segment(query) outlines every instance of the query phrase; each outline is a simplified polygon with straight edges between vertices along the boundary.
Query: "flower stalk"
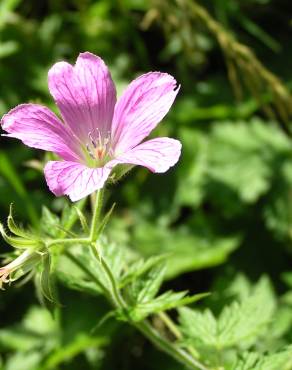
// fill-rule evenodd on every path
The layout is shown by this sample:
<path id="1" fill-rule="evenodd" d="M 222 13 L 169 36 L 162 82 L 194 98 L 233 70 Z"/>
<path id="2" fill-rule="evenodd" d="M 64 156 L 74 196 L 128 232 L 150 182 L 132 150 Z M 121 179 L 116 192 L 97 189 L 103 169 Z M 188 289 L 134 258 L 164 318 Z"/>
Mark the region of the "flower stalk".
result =
<path id="1" fill-rule="evenodd" d="M 64 238 L 65 234 L 60 238 L 52 240 L 42 240 L 43 244 L 42 249 L 28 248 L 14 260 L 0 269 L 0 290 L 4 283 L 8 283 L 17 279 L 33 269 L 35 265 L 40 262 L 43 254 L 48 252 L 49 248 L 58 245 L 70 247 L 77 244 L 86 246 L 91 248 L 93 254 L 103 271 L 109 282 L 109 287 L 101 282 L 96 275 L 92 273 L 90 269 L 83 260 L 78 258 L 71 252 L 69 248 L 64 248 L 63 253 L 89 277 L 93 281 L 97 284 L 105 296 L 111 303 L 115 309 L 123 312 L 127 318 L 128 323 L 132 325 L 146 337 L 159 349 L 166 353 L 191 370 L 208 370 L 204 365 L 200 363 L 190 351 L 180 348 L 174 343 L 170 341 L 162 335 L 146 320 L 138 322 L 134 322 L 127 314 L 128 305 L 122 294 L 115 277 L 110 267 L 101 254 L 98 248 L 99 242 L 99 238 L 108 219 L 107 215 L 102 219 L 101 217 L 104 194 L 104 190 L 98 190 L 96 196 L 94 209 L 88 237 L 77 238 Z M 175 328 L 175 324 L 172 323 L 170 318 L 167 317 L 168 327 Z M 70 229 L 76 220 L 71 219 L 68 229 Z M 84 204 L 82 201 L 81 208 Z"/>
<path id="2" fill-rule="evenodd" d="M 139 322 L 131 322 L 129 319 L 129 324 L 133 325 L 140 332 L 152 343 L 160 350 L 166 353 L 189 369 L 192 370 L 208 370 L 208 368 L 206 367 L 184 350 L 178 347 L 173 343 L 164 338 L 159 332 L 152 327 L 150 323 L 146 320 Z M 122 297 L 117 286 L 116 281 L 109 267 L 104 259 L 98 254 L 98 258 L 104 271 L 112 285 L 112 292 L 109 294 L 106 287 L 102 285 L 102 290 L 106 293 L 107 299 L 108 297 L 116 309 L 125 309 L 127 306 Z M 68 258 L 80 268 L 100 287 L 100 282 L 95 275 L 92 274 L 84 262 L 76 258 L 68 249 L 65 253 Z"/>
<path id="3" fill-rule="evenodd" d="M 0 269 L 0 286 L 16 278 L 31 270 L 44 256 L 45 286 L 49 290 L 48 282 L 51 271 L 49 248 L 56 245 L 62 247 L 58 253 L 63 253 L 97 284 L 111 302 L 115 309 L 124 313 L 130 323 L 148 338 L 153 344 L 179 361 L 190 369 L 207 370 L 187 352 L 165 338 L 146 321 L 134 322 L 127 314 L 129 308 L 110 266 L 99 251 L 99 238 L 111 214 L 113 207 L 101 221 L 101 217 L 105 183 L 111 179 L 118 179 L 134 166 L 143 166 L 155 173 L 164 173 L 178 162 L 181 152 L 181 143 L 177 140 L 166 137 L 162 137 L 144 141 L 168 112 L 176 97 L 179 87 L 175 79 L 167 73 L 150 72 L 139 77 L 132 81 L 117 101 L 116 90 L 107 66 L 101 58 L 88 52 L 80 54 L 74 66 L 64 62 L 58 62 L 50 70 L 48 74 L 49 89 L 61 113 L 61 121 L 54 113 L 44 106 L 36 104 L 20 104 L 2 117 L 1 126 L 6 132 L 6 136 L 18 139 L 28 146 L 55 153 L 61 160 L 49 161 L 44 168 L 45 177 L 49 188 L 56 196 L 68 195 L 72 201 L 78 201 L 96 192 L 95 203 L 89 231 L 84 215 L 80 212 L 79 217 L 86 237 L 76 237 L 70 230 L 76 219 L 75 215 L 63 229 L 65 233 L 61 233 L 58 239 L 35 239 L 25 233 L 15 224 L 11 215 L 8 219 L 8 227 L 15 236 L 6 235 L 4 228 L 0 225 L 0 233 L 11 246 L 25 250 L 22 254 L 8 265 Z M 105 285 L 90 269 L 82 259 L 78 259 L 66 246 L 73 246 L 77 244 L 89 246 L 109 283 Z"/>
<path id="4" fill-rule="evenodd" d="M 127 307 L 127 303 L 122 295 L 117 283 L 115 277 L 106 261 L 99 252 L 97 246 L 99 235 L 98 233 L 104 194 L 102 190 L 97 191 L 95 206 L 93 212 L 93 216 L 91 225 L 90 236 L 88 240 L 94 255 L 101 266 L 104 272 L 107 277 L 111 287 L 110 292 L 88 268 L 84 262 L 78 259 L 68 249 L 65 253 L 68 258 L 80 268 L 99 286 L 116 309 L 126 311 Z M 185 350 L 180 348 L 165 338 L 155 329 L 151 325 L 146 319 L 139 322 L 134 322 L 129 318 L 128 322 L 132 325 L 153 343 L 157 348 L 166 353 L 189 369 L 192 370 L 209 370 L 189 353 Z M 172 321 L 169 317 L 168 321 Z"/>
<path id="5" fill-rule="evenodd" d="M 93 214 L 90 232 L 90 240 L 92 243 L 96 242 L 99 236 L 99 227 L 100 219 L 102 208 L 104 194 L 104 190 L 103 188 L 98 190 L 96 194 L 95 205 L 93 210 Z"/>

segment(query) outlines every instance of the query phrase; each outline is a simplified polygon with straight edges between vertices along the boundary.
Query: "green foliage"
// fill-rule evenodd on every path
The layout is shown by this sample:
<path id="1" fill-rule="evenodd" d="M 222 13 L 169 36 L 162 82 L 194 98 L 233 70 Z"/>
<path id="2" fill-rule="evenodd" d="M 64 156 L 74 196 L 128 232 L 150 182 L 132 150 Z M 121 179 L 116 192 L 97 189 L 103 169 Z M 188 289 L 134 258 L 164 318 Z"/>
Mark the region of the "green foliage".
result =
<path id="1" fill-rule="evenodd" d="M 104 285 L 108 287 L 110 283 L 109 283 L 108 279 L 100 265 L 96 260 L 89 247 L 85 248 L 76 246 L 73 250 L 74 255 L 77 260 L 86 265 L 91 274 L 101 283 L 98 285 L 88 278 L 83 271 L 65 256 L 61 256 L 60 260 L 57 267 L 57 276 L 67 285 L 71 288 L 99 295 L 102 291 L 101 287 Z M 125 250 L 123 251 L 114 244 L 106 244 L 103 240 L 99 249 L 112 270 L 116 278 L 119 279 L 121 275 L 124 265 L 130 257 L 130 252 Z M 104 249 L 100 247 L 104 245 Z"/>
<path id="2" fill-rule="evenodd" d="M 5 178 L 8 183 L 13 189 L 13 190 L 17 195 L 25 206 L 29 219 L 36 227 L 37 223 L 37 216 L 35 208 L 30 199 L 23 183 L 21 177 L 18 176 L 17 172 L 12 163 L 8 158 L 6 152 L 0 152 L 0 161 L 1 165 L 0 174 Z"/>
<path id="3" fill-rule="evenodd" d="M 193 345 L 202 356 L 207 358 L 207 363 L 214 366 L 219 364 L 227 369 L 237 370 L 274 369 L 291 368 L 291 348 L 279 353 L 272 353 L 264 357 L 260 352 L 276 350 L 280 342 L 276 339 L 285 337 L 291 327 L 291 321 L 290 308 L 286 311 L 285 306 L 278 306 L 270 281 L 265 277 L 242 295 L 240 300 L 236 300 L 224 306 L 217 318 L 209 308 L 201 311 L 183 307 L 179 309 L 179 321 L 184 334 L 182 345 Z M 243 289 L 244 280 L 238 280 L 237 288 Z M 258 347 L 259 352 L 244 352 Z"/>
<path id="4" fill-rule="evenodd" d="M 168 291 L 158 294 L 165 278 L 166 266 L 162 260 L 165 259 L 165 255 L 153 257 L 145 261 L 139 259 L 128 250 L 122 249 L 115 245 L 107 243 L 105 239 L 100 241 L 98 249 L 98 252 L 110 268 L 118 286 L 122 289 L 128 303 L 128 309 L 118 310 L 117 315 L 118 318 L 126 321 L 130 318 L 134 321 L 140 321 L 150 315 L 159 312 L 176 308 L 180 306 L 192 303 L 205 297 L 207 294 L 199 294 L 192 296 L 188 296 L 186 291 L 178 292 Z M 104 288 L 111 290 L 111 283 L 100 262 L 98 257 L 93 256 L 90 249 L 80 248 L 76 247 L 74 251 L 74 260 L 66 256 L 62 256 L 58 264 L 57 273 L 58 278 L 66 285 L 73 289 L 84 291 L 94 295 L 99 295 L 104 294 Z M 85 265 L 89 275 L 94 276 L 96 280 L 94 282 L 84 271 L 81 265 Z M 74 263 L 75 260 L 79 262 Z"/>
<path id="5" fill-rule="evenodd" d="M 216 125 L 211 135 L 210 150 L 210 167 L 209 175 L 213 181 L 218 182 L 227 187 L 238 196 L 243 203 L 253 203 L 269 190 L 273 169 L 274 163 L 286 156 L 291 155 L 290 143 L 287 137 L 283 134 L 273 125 L 268 126 L 260 120 L 254 119 L 247 124 L 243 122 L 232 123 L 227 122 Z"/>
<path id="6" fill-rule="evenodd" d="M 127 314 L 135 321 L 139 321 L 152 314 L 172 309 L 192 303 L 205 297 L 207 294 L 199 294 L 192 296 L 187 296 L 188 291 L 175 292 L 171 291 L 167 291 L 157 296 L 165 277 L 166 267 L 165 263 L 161 263 L 162 257 L 158 256 L 145 261 L 143 268 L 143 270 L 140 262 L 134 264 L 134 268 L 130 266 L 130 273 L 127 272 L 123 280 L 129 282 L 126 287 L 126 295 L 129 300 L 130 308 Z"/>
<path id="7" fill-rule="evenodd" d="M 184 272 L 199 269 L 206 267 L 215 265 L 223 262 L 227 257 L 237 246 L 240 238 L 236 236 L 225 237 L 216 235 L 210 230 L 203 230 L 199 221 L 197 225 L 184 226 L 175 229 L 175 233 L 167 227 L 162 225 L 159 229 L 152 228 L 151 223 L 140 221 L 134 231 L 133 242 L 141 252 L 147 255 L 151 255 L 157 251 L 163 252 L 169 254 L 167 275 L 170 279 Z M 205 227 L 208 225 L 201 225 Z"/>
<path id="8" fill-rule="evenodd" d="M 236 301 L 224 308 L 217 320 L 213 315 L 211 311 L 207 310 L 203 312 L 195 311 L 188 308 L 180 308 L 180 319 L 182 327 L 187 336 L 196 342 L 202 343 L 203 346 L 212 347 L 218 350 L 236 346 L 243 348 L 250 347 L 258 338 L 260 334 L 264 333 L 267 326 L 271 321 L 275 310 L 275 301 L 269 284 L 266 279 L 262 279 L 255 287 L 251 295 L 239 302 Z"/>
<path id="9" fill-rule="evenodd" d="M 60 347 L 62 340 L 59 330 L 55 321 L 48 311 L 44 308 L 32 306 L 29 311 L 25 314 L 21 323 L 17 326 L 10 329 L 0 329 L 0 343 L 1 347 L 9 351 L 18 351 L 9 356 L 3 370 L 21 369 L 30 370 L 45 370 L 54 369 L 58 366 L 69 362 L 76 356 L 91 349 L 103 347 L 107 342 L 106 338 L 101 336 L 99 337 L 91 335 L 81 331 L 70 339 L 69 343 L 65 343 Z"/>
<path id="10" fill-rule="evenodd" d="M 281 352 L 266 356 L 260 356 L 255 353 L 248 353 L 244 354 L 243 358 L 231 369 L 233 370 L 279 370 L 277 369 L 289 370 L 292 368 L 292 364 L 291 360 L 292 350 L 290 346 L 287 350 Z"/>
<path id="11" fill-rule="evenodd" d="M 116 310 L 111 304 L 111 283 L 89 245 L 49 244 L 55 239 L 82 238 L 88 234 L 91 218 L 90 202 L 71 205 L 66 199 L 53 197 L 46 187 L 42 171 L 44 163 L 54 157 L 26 147 L 13 139 L 2 137 L 0 156 L 0 203 L 3 264 L 8 263 L 29 249 L 30 253 L 19 270 L 11 275 L 11 280 L 23 278 L 10 286 L 4 283 L 0 301 L 0 370 L 57 370 L 104 369 L 181 370 L 182 366 L 151 347 L 135 329 L 145 320 L 161 336 L 202 363 L 209 370 L 290 370 L 292 353 L 292 281 L 291 274 L 292 171 L 291 118 L 291 69 L 287 61 L 291 60 L 289 5 L 273 0 L 190 1 L 101 0 L 37 1 L 1 0 L 0 5 L 1 58 L 0 114 L 23 102 L 37 102 L 48 106 L 58 113 L 48 92 L 47 71 L 58 60 L 74 61 L 79 52 L 88 50 L 101 56 L 109 64 L 119 95 L 131 79 L 144 72 L 155 70 L 171 73 L 182 86 L 176 102 L 162 124 L 157 127 L 155 135 L 179 138 L 183 145 L 181 161 L 166 174 L 158 175 L 137 167 L 108 186 L 106 209 L 116 202 L 117 208 L 108 212 L 97 233 L 103 233 L 96 250 L 110 267 L 117 286 L 128 308 Z M 16 290 L 16 284 L 25 282 L 33 276 L 37 289 L 36 295 L 31 283 Z M 160 314 L 167 312 L 174 322 L 170 326 Z M 37 306 L 37 298 L 51 311 Z M 229 79 L 239 100 L 234 99 Z M 200 292 L 213 292 L 207 298 Z M 279 75 L 283 82 L 268 71 Z"/>
<path id="12" fill-rule="evenodd" d="M 15 354 L 10 356 L 5 366 L 5 370 L 22 368 L 28 370 L 37 369 L 43 359 L 58 343 L 57 329 L 56 324 L 50 314 L 46 309 L 42 309 L 38 307 L 31 307 L 24 317 L 20 325 L 10 329 L 2 329 L 0 332 L 0 341 L 1 345 L 8 350 L 18 351 Z"/>

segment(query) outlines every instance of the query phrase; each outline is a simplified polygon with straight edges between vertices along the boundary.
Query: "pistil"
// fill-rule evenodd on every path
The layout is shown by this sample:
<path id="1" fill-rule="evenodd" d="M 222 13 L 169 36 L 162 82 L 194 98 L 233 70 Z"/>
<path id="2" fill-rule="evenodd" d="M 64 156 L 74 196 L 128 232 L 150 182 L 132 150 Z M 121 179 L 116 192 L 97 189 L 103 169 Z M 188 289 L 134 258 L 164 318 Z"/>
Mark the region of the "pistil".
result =
<path id="1" fill-rule="evenodd" d="M 85 156 L 86 163 L 91 167 L 98 167 L 103 166 L 110 157 L 111 150 L 110 145 L 111 144 L 110 133 L 109 133 L 104 138 L 97 128 L 94 132 L 89 132 L 88 137 L 89 141 L 86 143 L 84 152 Z"/>

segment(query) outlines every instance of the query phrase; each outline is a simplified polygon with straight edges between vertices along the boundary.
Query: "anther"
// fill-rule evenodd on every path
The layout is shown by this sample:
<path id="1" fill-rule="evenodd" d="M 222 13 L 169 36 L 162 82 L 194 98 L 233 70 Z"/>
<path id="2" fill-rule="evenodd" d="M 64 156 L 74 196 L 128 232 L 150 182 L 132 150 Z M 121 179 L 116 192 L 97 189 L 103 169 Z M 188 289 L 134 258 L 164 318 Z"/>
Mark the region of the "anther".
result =
<path id="1" fill-rule="evenodd" d="M 93 138 L 92 135 L 91 131 L 88 135 L 89 138 L 94 148 L 96 148 L 97 147 L 96 143 Z"/>
<path id="2" fill-rule="evenodd" d="M 86 144 L 86 148 L 88 152 L 88 153 L 92 159 L 96 159 L 95 158 L 93 154 L 90 149 L 89 144 Z"/>

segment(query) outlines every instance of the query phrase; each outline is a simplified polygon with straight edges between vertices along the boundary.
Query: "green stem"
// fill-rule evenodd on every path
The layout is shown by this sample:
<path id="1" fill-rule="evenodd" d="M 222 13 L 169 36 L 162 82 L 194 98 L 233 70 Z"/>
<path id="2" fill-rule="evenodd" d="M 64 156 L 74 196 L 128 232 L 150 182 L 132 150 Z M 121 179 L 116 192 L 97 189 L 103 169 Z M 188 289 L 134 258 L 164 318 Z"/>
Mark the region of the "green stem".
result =
<path id="1" fill-rule="evenodd" d="M 180 340 L 184 337 L 177 326 L 167 314 L 168 313 L 163 312 L 159 312 L 157 315 L 164 323 L 170 331 L 176 338 L 176 339 Z M 187 346 L 187 349 L 190 354 L 195 358 L 198 358 L 199 354 L 196 349 L 192 346 Z"/>
<path id="2" fill-rule="evenodd" d="M 94 255 L 101 265 L 105 274 L 106 275 L 111 287 L 111 295 L 113 304 L 117 307 L 122 308 L 126 308 L 127 306 L 117 286 L 115 278 L 112 272 L 110 267 L 108 265 L 105 260 L 98 251 L 95 243 L 92 243 L 91 247 Z"/>
<path id="3" fill-rule="evenodd" d="M 61 229 L 59 235 L 59 239 L 57 239 L 48 243 L 47 246 L 50 247 L 53 245 L 62 243 L 67 244 L 69 243 L 68 240 L 72 243 L 72 239 L 67 239 L 63 239 L 66 235 L 71 234 L 71 230 L 75 224 L 78 218 L 78 213 L 76 212 L 72 213 L 71 211 L 70 217 L 66 219 L 66 221 L 63 226 L 64 228 L 62 231 Z M 61 332 L 62 312 L 60 304 L 56 304 L 54 309 L 55 317 L 58 326 L 58 330 L 61 334 Z M 78 203 L 77 201 L 76 208 L 78 208 L 81 212 L 84 207 L 85 207 L 86 203 L 86 198 L 81 199 Z M 58 293 L 59 291 L 58 286 L 56 283 L 54 287 L 55 289 L 55 294 L 57 297 L 57 301 L 59 301 Z M 61 340 L 62 336 L 60 334 L 59 336 L 60 346 L 61 344 Z M 76 240 L 74 237 L 74 242 L 76 242 Z"/>
<path id="4" fill-rule="evenodd" d="M 190 369 L 194 369 L 207 370 L 206 368 L 191 356 L 184 350 L 179 348 L 172 343 L 167 340 L 163 337 L 145 320 L 138 323 L 129 322 L 133 325 L 151 341 L 156 347 L 170 355 Z M 105 273 L 110 281 L 112 288 L 112 292 L 116 308 L 127 308 L 127 305 L 120 293 L 120 292 L 117 286 L 115 278 L 112 273 L 110 268 L 104 259 L 101 257 L 100 261 Z"/>
<path id="5" fill-rule="evenodd" d="M 112 303 L 116 309 L 127 309 L 127 304 L 122 296 L 114 275 L 113 274 L 111 269 L 104 258 L 102 257 L 97 248 L 97 243 L 99 236 L 99 225 L 102 206 L 103 195 L 103 191 L 99 190 L 97 193 L 91 226 L 89 239 L 81 239 L 84 244 L 90 244 L 94 255 L 99 262 L 110 284 L 110 292 L 105 285 L 101 283 L 99 279 L 88 267 L 81 259 L 79 259 L 72 253 L 68 250 L 64 252 L 67 257 L 87 274 L 102 290 L 106 296 Z M 164 338 L 158 331 L 153 328 L 147 320 L 136 323 L 129 320 L 129 323 L 135 327 L 159 349 L 166 353 L 191 370 L 209 370 L 194 358 L 187 352 L 185 350 L 178 347 L 173 343 Z"/>
<path id="6" fill-rule="evenodd" d="M 87 238 L 68 238 L 66 239 L 57 239 L 47 242 L 46 246 L 49 248 L 50 247 L 57 244 L 71 244 L 69 245 L 76 244 L 89 244 L 92 242 Z"/>
<path id="7" fill-rule="evenodd" d="M 92 242 L 95 242 L 98 238 L 98 234 L 100 218 L 102 207 L 104 193 L 104 189 L 99 189 L 97 192 L 96 197 L 92 220 L 90 232 L 90 237 L 89 237 Z"/>
<path id="8" fill-rule="evenodd" d="M 164 323 L 169 330 L 175 337 L 175 338 L 179 340 L 182 339 L 182 335 L 178 328 L 177 327 L 168 315 L 164 312 L 159 312 L 157 315 Z"/>
<path id="9" fill-rule="evenodd" d="M 111 287 L 111 295 L 113 303 L 118 306 L 123 307 L 126 305 L 115 283 L 115 278 L 110 268 L 107 264 L 102 256 L 99 252 L 97 248 L 97 241 L 99 237 L 100 231 L 99 233 L 100 227 L 100 219 L 104 194 L 104 189 L 99 189 L 96 194 L 95 205 L 93 212 L 93 216 L 91 224 L 90 234 L 89 239 L 91 244 L 91 248 L 94 255 L 101 265 L 107 277 Z"/>
<path id="10" fill-rule="evenodd" d="M 206 367 L 190 355 L 189 353 L 170 342 L 160 335 L 158 331 L 157 331 L 145 320 L 141 321 L 141 322 L 134 324 L 137 329 L 154 344 L 157 348 L 166 353 L 191 370 L 208 370 Z"/>
<path id="11" fill-rule="evenodd" d="M 208 370 L 205 366 L 195 359 L 188 353 L 163 337 L 145 320 L 137 323 L 129 322 L 132 325 L 146 337 L 159 349 L 166 353 L 191 370 Z M 68 250 L 65 252 L 66 256 L 87 274 L 95 282 L 100 286 L 105 293 L 107 298 L 109 298 L 115 308 L 126 308 L 126 304 L 121 296 L 114 277 L 109 266 L 107 264 L 105 260 L 98 254 L 97 256 L 111 284 L 112 290 L 112 294 L 110 295 L 106 287 L 101 284 L 98 278 L 94 275 L 83 261 L 77 258 Z"/>
<path id="12" fill-rule="evenodd" d="M 110 268 L 102 256 L 100 260 L 101 265 L 109 280 L 112 288 L 112 293 L 116 303 L 117 304 L 119 308 L 126 308 L 127 306 L 118 288 L 116 283 L 115 278 L 112 273 Z"/>

